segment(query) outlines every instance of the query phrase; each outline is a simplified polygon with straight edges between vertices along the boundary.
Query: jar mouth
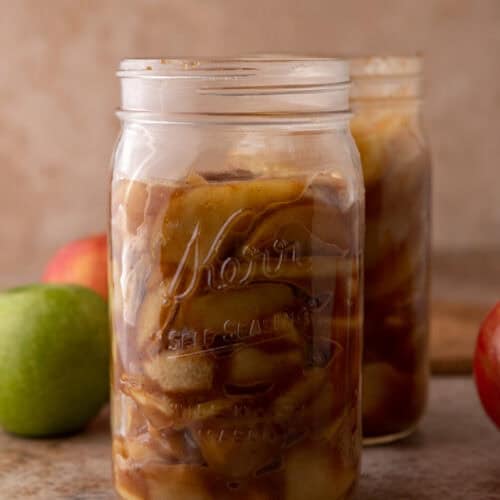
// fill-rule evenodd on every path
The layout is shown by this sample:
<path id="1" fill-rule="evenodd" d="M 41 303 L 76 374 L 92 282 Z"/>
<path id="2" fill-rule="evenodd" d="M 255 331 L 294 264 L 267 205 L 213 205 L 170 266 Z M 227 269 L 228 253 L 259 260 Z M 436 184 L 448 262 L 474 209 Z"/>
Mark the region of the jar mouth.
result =
<path id="1" fill-rule="evenodd" d="M 247 56 L 228 58 L 170 58 L 126 59 L 121 62 L 117 75 L 120 79 L 122 91 L 122 113 L 149 113 L 159 116 L 187 114 L 192 115 L 215 115 L 219 116 L 256 115 L 260 117 L 276 115 L 296 115 L 320 113 L 345 113 L 349 111 L 349 66 L 346 60 L 335 58 L 266 54 L 258 54 Z"/>
<path id="2" fill-rule="evenodd" d="M 185 79 L 234 82 L 237 86 L 239 81 L 247 82 L 253 79 L 258 79 L 264 82 L 272 81 L 280 82 L 284 85 L 302 83 L 333 85 L 349 83 L 349 70 L 347 61 L 339 58 L 269 54 L 256 54 L 241 57 L 157 58 L 147 58 L 125 59 L 121 61 L 117 75 L 121 78 L 133 77 L 151 79 Z"/>
<path id="3" fill-rule="evenodd" d="M 423 67 L 423 58 L 417 54 L 413 56 L 366 56 L 354 57 L 349 59 L 350 73 L 352 79 L 363 78 L 390 77 L 409 77 L 413 76 L 417 77 L 421 74 Z"/>
<path id="4" fill-rule="evenodd" d="M 420 99 L 423 65 L 423 58 L 417 54 L 413 56 L 366 56 L 349 58 L 351 81 L 352 79 L 351 102 L 381 100 L 411 100 Z"/>

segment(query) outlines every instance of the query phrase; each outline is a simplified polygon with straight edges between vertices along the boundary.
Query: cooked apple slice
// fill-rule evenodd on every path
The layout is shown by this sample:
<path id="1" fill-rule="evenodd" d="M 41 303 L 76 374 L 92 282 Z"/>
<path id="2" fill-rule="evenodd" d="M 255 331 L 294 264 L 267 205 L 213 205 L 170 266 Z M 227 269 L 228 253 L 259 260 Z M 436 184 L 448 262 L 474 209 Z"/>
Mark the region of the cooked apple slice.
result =
<path id="1" fill-rule="evenodd" d="M 149 277 L 147 285 L 148 287 L 148 291 L 155 290 L 162 286 L 162 284 L 164 281 L 164 275 L 160 268 L 159 267 L 155 267 L 152 271 Z"/>
<path id="2" fill-rule="evenodd" d="M 159 288 L 148 293 L 141 305 L 136 326 L 137 332 L 137 339 L 138 347 L 140 348 L 158 332 L 162 325 L 162 311 L 164 307 L 165 296 Z"/>
<path id="3" fill-rule="evenodd" d="M 156 334 L 160 334 L 169 325 L 173 318 L 177 309 L 177 305 L 168 299 L 168 286 L 165 282 L 161 282 L 156 289 L 150 290 L 145 297 L 140 307 L 136 326 L 137 338 L 137 342 L 139 349 L 143 349 L 147 342 L 153 340 Z"/>
<path id="4" fill-rule="evenodd" d="M 300 369 L 303 363 L 302 353 L 297 349 L 295 349 L 281 353 L 270 354 L 253 347 L 245 347 L 237 350 L 232 356 L 231 361 L 231 368 L 227 379 L 227 383 L 235 385 L 252 385 L 265 382 L 273 382 L 288 374 Z"/>
<path id="5" fill-rule="evenodd" d="M 123 198 L 122 205 L 125 209 L 127 224 L 128 233 L 135 234 L 145 219 L 146 206 L 148 195 L 147 184 L 139 181 L 130 181 L 122 180 L 123 188 L 121 185 L 119 189 L 123 189 Z"/>
<path id="6" fill-rule="evenodd" d="M 141 436 L 133 437 L 126 437 L 124 441 L 122 454 L 127 461 L 134 462 L 134 466 L 142 466 L 148 463 L 156 462 L 165 460 L 166 461 L 170 461 L 175 459 L 173 455 L 168 456 L 165 454 L 161 455 L 155 448 L 150 436 L 147 434 L 142 434 Z"/>
<path id="7" fill-rule="evenodd" d="M 243 248 L 253 248 L 273 250 L 276 244 L 284 241 L 293 243 L 296 247 L 297 254 L 302 256 L 319 255 L 337 255 L 345 253 L 352 245 L 348 226 L 346 220 L 337 207 L 310 202 L 284 206 L 266 216 L 251 235 Z"/>
<path id="8" fill-rule="evenodd" d="M 420 252 L 427 239 L 426 234 L 429 227 L 429 214 L 426 208 L 428 195 L 427 174 L 424 170 L 417 175 L 417 186 L 407 187 L 408 180 L 402 179 L 394 179 L 392 174 L 385 183 L 398 186 L 397 191 L 391 194 L 385 186 L 381 188 L 381 193 L 367 193 L 367 213 L 365 243 L 365 265 L 367 269 L 378 266 L 385 256 L 398 247 L 406 245 L 413 249 L 414 254 Z"/>
<path id="9" fill-rule="evenodd" d="M 333 256 L 326 256 L 304 257 L 297 256 L 293 259 L 284 257 L 282 258 L 277 257 L 263 258 L 261 262 L 253 265 L 254 270 L 251 276 L 252 281 L 271 280 L 288 280 L 292 281 L 304 279 L 320 281 L 330 280 L 338 275 L 343 276 L 351 272 L 352 259 L 341 258 Z"/>
<path id="10" fill-rule="evenodd" d="M 325 298 L 329 293 L 332 299 L 336 297 L 347 299 L 353 296 L 357 296 L 360 283 L 360 278 L 357 270 L 359 263 L 359 258 L 344 258 L 332 256 L 318 256 L 314 257 L 306 257 L 295 260 L 266 259 L 254 267 L 248 278 L 249 283 L 268 281 L 291 285 L 299 289 L 304 293 L 317 299 Z"/>
<path id="11" fill-rule="evenodd" d="M 145 208 L 145 215 L 155 218 L 159 213 L 163 213 L 167 206 L 173 189 L 172 185 L 159 183 L 147 184 L 147 200 Z"/>
<path id="12" fill-rule="evenodd" d="M 322 368 L 313 368 L 304 372 L 304 375 L 295 383 L 279 396 L 277 397 L 272 406 L 272 410 L 273 420 L 280 423 L 285 423 L 290 419 L 296 417 L 298 410 L 300 420 L 305 411 L 305 406 L 308 400 L 312 399 L 323 386 L 328 376 L 328 371 Z"/>
<path id="13" fill-rule="evenodd" d="M 127 490 L 125 485 L 122 485 L 120 481 L 116 481 L 116 487 L 121 499 L 126 500 L 143 500 L 144 498 L 142 494 Z"/>
<path id="14" fill-rule="evenodd" d="M 427 374 L 425 365 L 418 376 L 398 371 L 389 364 L 379 362 L 364 364 L 363 369 L 363 429 L 366 436 L 389 434 L 400 431 L 405 431 L 415 424 L 425 405 L 426 395 L 426 389 L 425 382 Z"/>
<path id="15" fill-rule="evenodd" d="M 142 413 L 151 424 L 157 429 L 172 428 L 181 428 L 186 425 L 205 420 L 214 417 L 230 414 L 239 400 L 222 398 L 193 403 L 181 402 L 164 394 L 156 394 L 146 389 L 138 383 L 129 383 L 124 386 L 123 390 L 134 399 Z"/>
<path id="16" fill-rule="evenodd" d="M 127 237 L 124 243 L 120 258 L 119 266 L 121 270 L 121 274 L 118 278 L 119 289 L 122 293 L 124 319 L 129 325 L 134 326 L 137 320 L 137 315 L 147 289 L 147 281 L 152 269 L 152 262 L 147 251 L 147 242 L 142 233 L 143 229 L 139 229 L 139 234 L 132 237 Z"/>
<path id="17" fill-rule="evenodd" d="M 126 460 L 120 455 L 114 452 L 113 458 L 114 484 L 120 498 L 124 500 L 144 500 L 147 493 L 143 486 L 144 482 L 142 479 L 132 467 L 128 465 Z"/>
<path id="18" fill-rule="evenodd" d="M 393 248 L 380 259 L 375 266 L 366 269 L 365 278 L 365 294 L 368 299 L 378 299 L 389 296 L 391 294 L 401 294 L 401 289 L 409 281 L 413 281 L 417 283 L 425 277 L 425 271 L 424 266 L 427 256 L 427 249 L 414 247 L 411 241 L 407 241 Z M 410 287 L 415 289 L 415 284 Z"/>
<path id="19" fill-rule="evenodd" d="M 127 457 L 125 444 L 126 444 L 125 440 L 122 436 L 118 436 L 114 435 L 112 439 L 112 448 L 113 454 L 122 458 L 126 459 Z"/>
<path id="20" fill-rule="evenodd" d="M 225 170 L 228 171 L 230 176 L 235 172 L 250 178 L 264 175 L 269 178 L 273 175 L 283 175 L 283 172 L 287 167 L 280 162 L 274 162 L 269 156 L 270 151 L 267 148 L 265 156 L 255 151 L 245 153 L 238 148 L 230 153 L 227 158 L 226 162 Z"/>
<path id="21" fill-rule="evenodd" d="M 326 442 L 330 444 L 335 444 L 336 439 L 341 432 L 352 432 L 346 428 L 345 424 L 345 420 L 348 419 L 349 412 L 346 410 L 339 415 L 334 418 L 330 418 L 327 422 L 323 424 L 320 422 L 314 426 L 312 437 L 315 440 L 321 440 Z M 351 430 L 353 427 L 351 424 Z M 322 397 L 320 394 L 320 398 Z"/>
<path id="22" fill-rule="evenodd" d="M 114 217 L 120 208 L 124 209 L 127 222 L 126 230 L 132 234 L 136 234 L 138 228 L 147 220 L 153 218 L 165 207 L 168 202 L 172 187 L 166 184 L 155 183 L 151 184 L 142 181 L 125 179 L 120 179 L 113 182 L 111 198 L 111 209 Z"/>
<path id="23" fill-rule="evenodd" d="M 194 433 L 194 437 L 209 468 L 216 473 L 228 478 L 245 478 L 272 461 L 273 457 L 278 456 L 280 451 L 279 447 L 274 439 L 270 439 L 275 433 L 272 429 L 268 429 L 264 426 L 255 424 L 250 427 L 240 427 L 232 425 L 201 427 Z"/>
<path id="24" fill-rule="evenodd" d="M 249 343 L 254 346 L 258 346 L 259 343 L 273 342 L 275 346 L 278 342 L 280 349 L 286 349 L 292 347 L 297 347 L 303 343 L 303 337 L 296 327 L 292 318 L 285 313 L 275 313 L 273 317 L 273 335 Z"/>
<path id="25" fill-rule="evenodd" d="M 159 395 L 147 390 L 139 383 L 126 381 L 128 382 L 122 382 L 122 390 L 134 400 L 142 413 L 153 426 L 161 429 L 170 425 L 177 420 L 181 422 L 183 406 L 172 398 L 165 395 Z"/>
<path id="26" fill-rule="evenodd" d="M 351 207 L 356 194 L 354 191 L 353 181 L 350 186 L 345 176 L 339 172 L 332 172 L 328 173 L 322 173 L 314 175 L 304 195 L 304 199 L 312 202 L 317 205 L 330 206 L 334 206 L 339 208 L 344 211 Z"/>
<path id="27" fill-rule="evenodd" d="M 117 475 L 117 488 L 123 498 L 157 500 L 213 500 L 213 496 L 205 482 L 209 481 L 207 469 L 201 466 L 180 464 L 172 465 L 157 462 L 145 465 L 140 468 L 133 466 L 123 466 L 118 468 Z"/>
<path id="28" fill-rule="evenodd" d="M 361 155 L 365 184 L 368 188 L 382 177 L 387 169 L 396 161 L 402 163 L 410 161 L 421 152 L 421 143 L 413 131 L 415 127 L 411 125 L 411 115 L 391 111 L 386 112 L 360 113 L 355 115 L 351 123 L 351 130 Z"/>
<path id="29" fill-rule="evenodd" d="M 224 332 L 231 328 L 231 325 L 247 323 L 260 318 L 268 317 L 277 312 L 281 312 L 293 306 L 295 300 L 292 288 L 286 285 L 267 283 L 253 285 L 242 289 L 223 292 L 217 292 L 195 297 L 190 301 L 182 303 L 174 323 L 180 327 L 190 327 L 198 331 L 208 329 L 217 332 Z"/>
<path id="30" fill-rule="evenodd" d="M 231 234 L 245 231 L 253 216 L 275 204 L 292 201 L 299 198 L 304 189 L 304 181 L 285 179 L 270 179 L 266 180 L 254 180 L 235 183 L 217 183 L 177 189 L 172 193 L 165 215 L 163 230 L 163 263 L 183 263 L 194 268 L 211 263 L 219 254 L 222 248 L 231 244 Z"/>
<path id="31" fill-rule="evenodd" d="M 174 464 L 178 463 L 195 464 L 203 465 L 204 460 L 197 445 L 191 437 L 188 430 L 184 429 L 180 430 L 169 430 L 163 429 L 160 431 L 149 425 L 147 431 L 137 436 L 127 436 L 123 438 L 114 438 L 113 443 L 113 452 L 121 457 L 131 466 L 139 469 L 154 463 Z"/>
<path id="32" fill-rule="evenodd" d="M 139 408 L 135 400 L 121 390 L 113 391 L 112 408 L 113 428 L 118 429 L 126 436 L 137 436 L 143 432 L 146 423 L 144 417 Z"/>
<path id="33" fill-rule="evenodd" d="M 170 393 L 189 393 L 210 391 L 212 387 L 214 374 L 214 359 L 200 352 L 184 352 L 180 355 L 167 351 L 163 351 L 150 360 L 144 362 L 144 367 L 145 373 L 160 386 L 163 391 Z"/>
<path id="34" fill-rule="evenodd" d="M 293 447 L 285 458 L 285 476 L 286 500 L 341 500 L 345 498 L 350 489 L 354 486 L 357 473 L 357 467 L 345 465 L 335 455 L 332 448 L 326 446 L 316 445 L 312 442 L 307 442 L 299 447 Z"/>
<path id="35" fill-rule="evenodd" d="M 192 432 L 187 428 L 177 428 L 163 429 L 159 430 L 150 425 L 148 429 L 149 444 L 155 450 L 165 463 L 178 463 L 204 465 L 204 460 L 198 446 L 192 436 Z"/>
<path id="36" fill-rule="evenodd" d="M 332 317 L 328 314 L 323 314 L 313 314 L 311 318 L 312 320 L 313 338 L 323 342 L 329 340 L 333 341 L 343 348 L 350 341 L 349 336 L 352 336 L 357 342 L 361 334 L 363 323 L 361 314 L 354 314 L 351 316 L 338 316 Z"/>
<path id="37" fill-rule="evenodd" d="M 213 495 L 209 488 L 205 484 L 208 479 L 208 474 L 205 467 L 178 464 L 170 466 L 166 465 L 159 465 L 148 467 L 144 472 L 148 489 L 150 500 L 213 500 Z"/>
<path id="38" fill-rule="evenodd" d="M 336 426 L 336 421 L 340 419 L 342 414 L 342 410 L 346 402 L 342 392 L 346 392 L 341 387 L 342 381 L 337 380 L 336 382 L 327 381 L 309 402 L 305 411 L 305 419 L 310 425 L 314 435 L 316 436 L 325 434 L 324 427 L 331 429 Z"/>

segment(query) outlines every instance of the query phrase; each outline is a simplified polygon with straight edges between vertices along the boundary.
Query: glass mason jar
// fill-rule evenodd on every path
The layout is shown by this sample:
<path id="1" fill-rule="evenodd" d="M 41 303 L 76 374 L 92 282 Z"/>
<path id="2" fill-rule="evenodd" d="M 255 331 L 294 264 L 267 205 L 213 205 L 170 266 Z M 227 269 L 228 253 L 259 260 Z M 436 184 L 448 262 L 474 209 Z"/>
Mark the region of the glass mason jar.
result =
<path id="1" fill-rule="evenodd" d="M 375 57 L 363 59 L 354 59 L 351 63 L 352 92 L 351 103 L 354 114 L 351 129 L 361 155 L 366 194 L 365 291 L 363 382 L 363 433 L 366 443 L 388 442 L 408 435 L 414 430 L 424 410 L 427 396 L 428 371 L 430 205 L 430 159 L 420 123 L 420 88 L 421 62 L 419 58 Z"/>
<path id="2" fill-rule="evenodd" d="M 331 500 L 351 498 L 358 472 L 361 437 L 360 380 L 361 375 L 363 187 L 358 154 L 349 131 L 348 64 L 336 59 L 253 58 L 221 60 L 124 60 L 120 67 L 122 105 L 118 113 L 123 126 L 115 149 L 111 196 L 113 359 L 112 414 L 114 481 L 118 494 L 124 499 L 195 500 Z"/>

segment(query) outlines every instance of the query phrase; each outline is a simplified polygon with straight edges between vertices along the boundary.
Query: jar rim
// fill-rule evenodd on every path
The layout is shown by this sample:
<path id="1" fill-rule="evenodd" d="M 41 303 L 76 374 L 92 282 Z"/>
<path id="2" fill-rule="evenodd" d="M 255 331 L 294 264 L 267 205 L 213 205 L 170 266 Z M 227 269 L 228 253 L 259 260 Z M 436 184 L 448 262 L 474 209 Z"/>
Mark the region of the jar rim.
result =
<path id="1" fill-rule="evenodd" d="M 384 56 L 376 55 L 369 56 L 358 56 L 349 58 L 350 71 L 350 75 L 353 81 L 360 78 L 395 77 L 419 77 L 423 69 L 423 57 L 420 55 L 413 55 L 409 56 L 393 55 Z"/>
<path id="2" fill-rule="evenodd" d="M 330 85 L 349 83 L 349 63 L 344 59 L 333 57 L 325 57 L 283 54 L 254 54 L 235 57 L 195 57 L 179 58 L 175 57 L 143 58 L 126 58 L 121 61 L 116 75 L 121 78 L 132 77 L 150 79 L 198 79 L 211 81 L 230 80 L 236 83 L 239 81 L 260 80 L 264 83 L 271 78 L 277 85 L 295 83 L 325 84 Z"/>

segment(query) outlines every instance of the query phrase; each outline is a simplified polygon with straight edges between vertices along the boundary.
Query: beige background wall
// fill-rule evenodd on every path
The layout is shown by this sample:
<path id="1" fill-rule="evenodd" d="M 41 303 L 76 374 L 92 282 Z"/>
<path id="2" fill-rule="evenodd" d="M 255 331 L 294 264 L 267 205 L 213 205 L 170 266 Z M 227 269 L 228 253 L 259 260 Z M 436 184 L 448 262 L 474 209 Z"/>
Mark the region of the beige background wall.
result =
<path id="1" fill-rule="evenodd" d="M 108 163 L 118 125 L 112 112 L 118 104 L 118 85 L 113 73 L 119 60 L 125 56 L 204 55 L 260 51 L 328 54 L 424 52 L 427 63 L 425 118 L 434 158 L 434 245 L 439 250 L 500 246 L 499 159 L 500 155 L 500 0 L 281 0 L 168 0 L 164 1 L 142 0 L 0 0 L 0 287 L 37 278 L 47 257 L 66 240 L 104 230 Z"/>

